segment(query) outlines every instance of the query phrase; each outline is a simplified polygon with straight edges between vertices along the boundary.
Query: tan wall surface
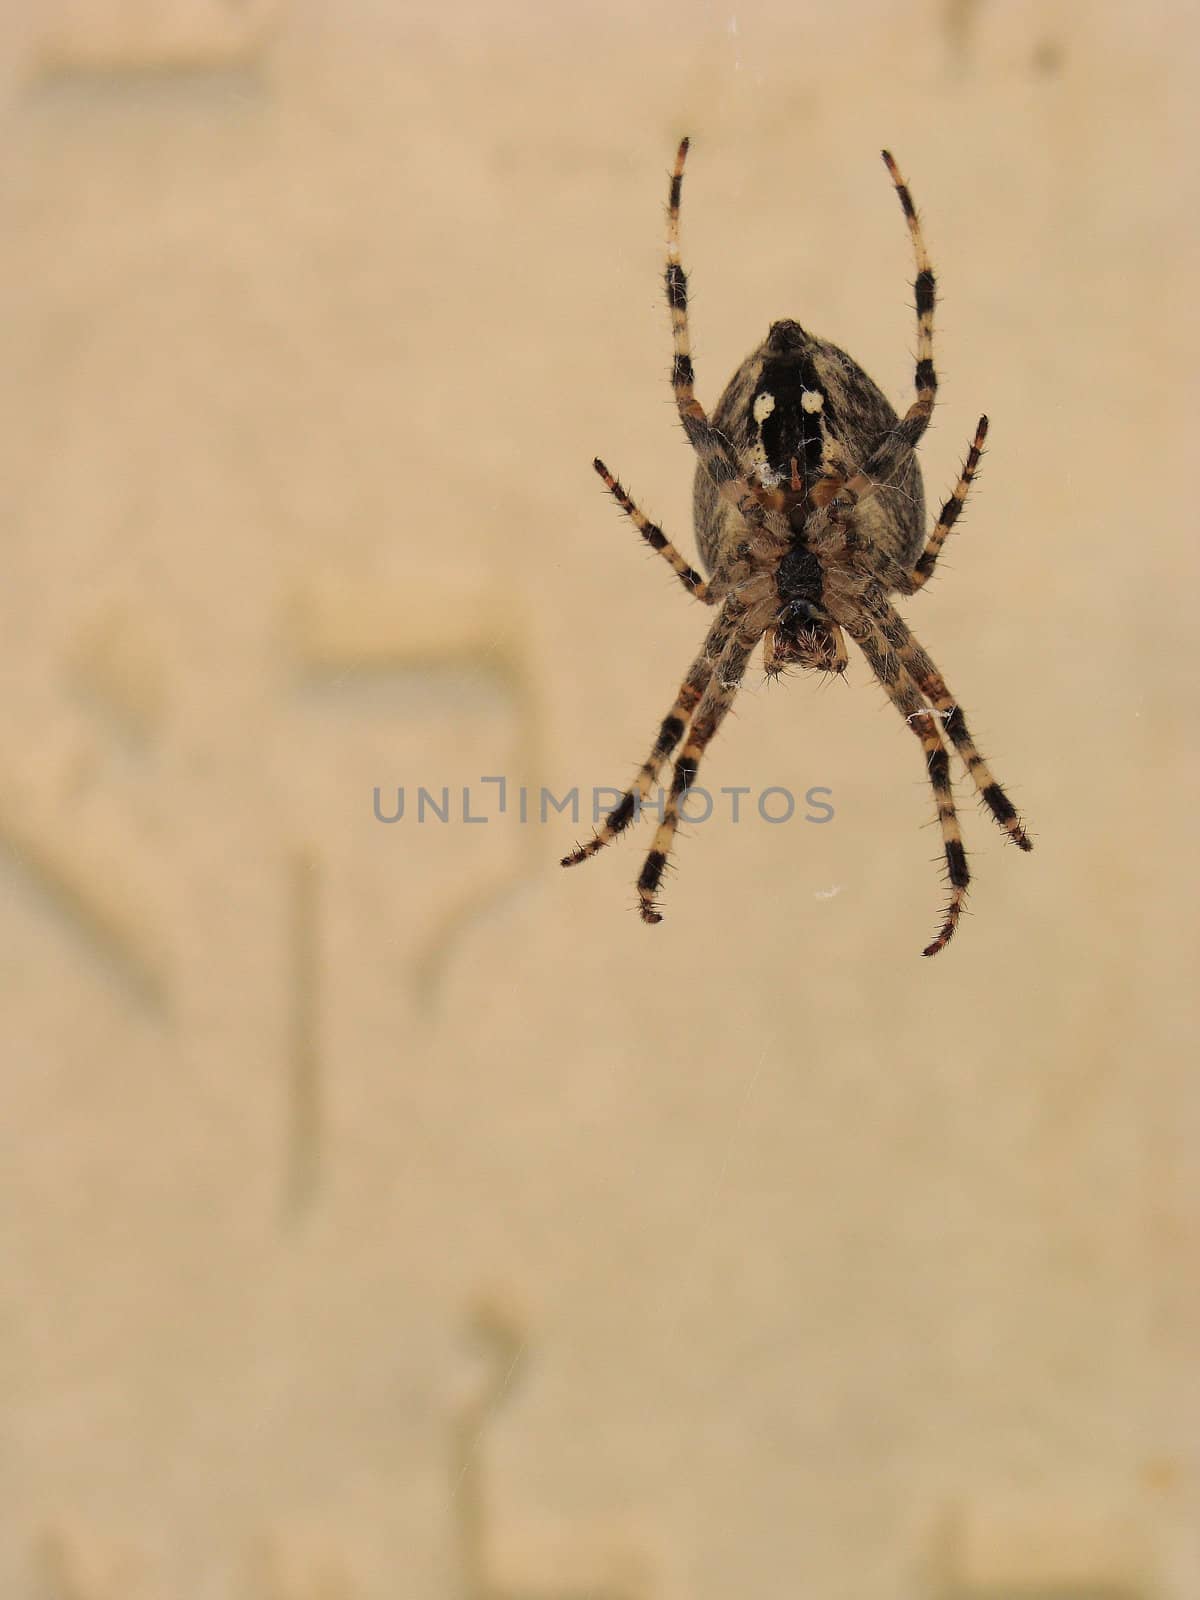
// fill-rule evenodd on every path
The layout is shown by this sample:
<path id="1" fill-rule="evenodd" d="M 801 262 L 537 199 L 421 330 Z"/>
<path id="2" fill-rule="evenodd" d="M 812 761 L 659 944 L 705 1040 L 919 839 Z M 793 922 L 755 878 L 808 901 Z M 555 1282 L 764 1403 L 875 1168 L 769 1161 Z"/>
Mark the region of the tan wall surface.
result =
<path id="1" fill-rule="evenodd" d="M 5 509 L 0 572 L 0 1039 L 6 1131 L 0 1173 L 0 1594 L 54 1600 L 799 1600 L 1196 1600 L 1200 1595 L 1200 1098 L 1195 1079 L 1196 511 L 1190 495 L 1197 388 L 1196 10 L 1169 0 L 815 0 L 587 5 L 216 0 L 11 0 L 0 23 L 0 469 Z M 930 799 L 916 746 L 857 656 L 846 684 L 752 679 L 708 759 L 711 785 L 832 790 L 832 823 L 715 819 L 687 830 L 658 930 L 630 911 L 648 829 L 572 875 L 556 861 L 591 819 L 536 818 L 538 791 L 625 783 L 701 638 L 705 620 L 606 500 L 589 464 L 598 450 L 689 552 L 692 461 L 672 411 L 660 276 L 666 171 L 680 133 L 694 136 L 684 220 L 701 395 L 709 400 L 774 317 L 793 316 L 848 347 L 901 406 L 911 391 L 910 247 L 877 150 L 894 148 L 921 204 L 940 284 L 941 406 L 921 454 L 931 501 L 948 489 L 981 408 L 994 426 L 980 490 L 932 588 L 905 605 L 1035 831 L 1034 855 L 1012 852 L 959 784 L 975 877 L 971 916 L 944 956 L 920 960 L 940 905 Z M 414 817 L 417 785 L 452 792 L 453 821 Z M 371 810 L 401 784 L 407 815 L 388 827 Z M 463 784 L 487 825 L 461 821 Z"/>

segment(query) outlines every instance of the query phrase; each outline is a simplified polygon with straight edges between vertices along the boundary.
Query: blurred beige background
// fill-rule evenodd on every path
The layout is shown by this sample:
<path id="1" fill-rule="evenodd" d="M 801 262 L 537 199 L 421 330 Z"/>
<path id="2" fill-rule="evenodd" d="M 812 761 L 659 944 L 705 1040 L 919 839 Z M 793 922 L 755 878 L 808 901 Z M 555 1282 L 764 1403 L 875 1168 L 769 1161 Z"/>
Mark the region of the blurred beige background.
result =
<path id="1" fill-rule="evenodd" d="M 0 25 L 2 623 L 1 952 L 5 1124 L 0 1244 L 0 1593 L 24 1600 L 726 1600 L 1193 1600 L 1200 1595 L 1200 1096 L 1195 1083 L 1195 508 L 1190 497 L 1197 363 L 1196 11 L 1172 0 L 875 0 L 588 5 L 210 0 L 11 0 Z M 920 960 L 940 903 L 931 805 L 916 746 L 857 658 L 846 686 L 752 681 L 708 759 L 710 784 L 832 789 L 831 824 L 711 821 L 684 839 L 657 931 L 630 911 L 646 832 L 569 876 L 556 863 L 589 820 L 536 819 L 536 792 L 627 781 L 706 623 L 606 501 L 589 465 L 598 450 L 689 551 L 692 462 L 672 412 L 660 277 L 666 170 L 681 132 L 695 139 L 684 218 L 701 394 L 710 400 L 774 317 L 792 316 L 848 347 L 899 404 L 911 385 L 911 253 L 877 150 L 894 148 L 922 208 L 939 280 L 942 405 L 922 453 L 930 500 L 946 492 L 981 408 L 994 426 L 980 492 L 930 591 L 905 606 L 1037 835 L 1033 857 L 1018 856 L 963 793 L 975 913 L 943 957 Z M 417 785 L 452 794 L 451 822 L 413 817 Z M 386 827 L 371 806 L 403 784 L 410 810 Z M 487 825 L 461 822 L 464 784 Z"/>

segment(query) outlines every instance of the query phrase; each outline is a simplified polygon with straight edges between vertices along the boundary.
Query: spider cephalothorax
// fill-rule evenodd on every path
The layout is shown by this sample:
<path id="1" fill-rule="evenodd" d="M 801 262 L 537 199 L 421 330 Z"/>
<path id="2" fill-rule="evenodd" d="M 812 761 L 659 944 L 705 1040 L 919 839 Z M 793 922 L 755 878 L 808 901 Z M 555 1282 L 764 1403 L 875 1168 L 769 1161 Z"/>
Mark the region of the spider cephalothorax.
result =
<path id="1" fill-rule="evenodd" d="M 681 744 L 659 827 L 638 881 L 641 915 L 650 924 L 661 921 L 656 898 L 688 788 L 694 783 L 702 754 L 728 711 L 756 644 L 763 642 L 765 671 L 774 676 L 789 665 L 841 674 L 848 663 L 846 637 L 853 639 L 922 746 L 941 827 L 950 891 L 942 926 L 924 953 L 933 956 L 949 942 L 961 914 L 970 880 L 949 777 L 948 737 L 996 821 L 1022 850 L 1032 848 L 1018 816 L 971 740 L 963 715 L 937 669 L 889 602 L 891 594 L 913 595 L 928 580 L 975 477 L 988 425 L 981 417 L 959 481 L 926 539 L 923 488 L 915 451 L 932 414 L 937 384 L 931 349 L 936 284 L 911 198 L 890 154 L 883 153 L 914 242 L 918 336 L 915 400 L 901 419 L 864 371 L 846 353 L 789 320 L 776 322 L 730 380 L 710 420 L 695 396 L 687 313 L 687 280 L 679 258 L 679 212 L 687 139 L 680 145 L 671 182 L 666 283 L 674 336 L 673 386 L 683 427 L 699 458 L 693 495 L 697 541 L 708 579 L 691 567 L 598 459 L 595 468 L 649 545 L 664 556 L 689 592 L 718 612 L 634 783 L 597 833 L 562 862 L 570 866 L 593 855 L 633 821 L 664 765 Z"/>

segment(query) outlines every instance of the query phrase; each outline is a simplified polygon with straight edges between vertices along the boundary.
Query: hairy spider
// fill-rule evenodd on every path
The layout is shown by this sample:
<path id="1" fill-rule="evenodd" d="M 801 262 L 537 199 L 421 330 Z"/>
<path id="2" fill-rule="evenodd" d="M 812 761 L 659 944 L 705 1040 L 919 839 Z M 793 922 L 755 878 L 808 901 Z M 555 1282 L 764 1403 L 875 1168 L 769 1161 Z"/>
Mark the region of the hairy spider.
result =
<path id="1" fill-rule="evenodd" d="M 650 924 L 662 921 L 656 899 L 688 788 L 695 782 L 701 757 L 731 706 L 753 650 L 763 640 L 765 673 L 774 678 L 788 664 L 841 675 L 847 667 L 846 635 L 852 639 L 922 747 L 940 821 L 950 893 L 942 925 L 923 955 L 941 952 L 954 934 L 967 894 L 969 875 L 950 779 L 948 736 L 995 821 L 1022 851 L 1032 847 L 1013 806 L 972 741 L 963 714 L 938 670 L 888 600 L 891 594 L 914 595 L 932 575 L 944 541 L 961 512 L 982 454 L 988 423 L 981 417 L 958 482 L 926 539 L 922 480 L 915 450 L 932 416 L 937 384 L 932 354 L 935 281 L 911 196 L 890 153 L 882 153 L 907 221 L 916 257 L 917 352 L 914 400 L 902 420 L 867 374 L 843 351 L 788 320 L 778 321 L 732 377 L 710 421 L 695 394 L 688 325 L 687 280 L 679 254 L 679 212 L 688 139 L 679 146 L 670 185 L 666 285 L 674 338 L 673 386 L 681 423 L 699 459 L 694 484 L 694 527 L 707 578 L 691 567 L 598 458 L 594 468 L 647 543 L 669 563 L 687 591 L 718 612 L 635 781 L 592 838 L 562 860 L 565 867 L 588 859 L 629 826 L 665 764 L 682 742 L 661 819 L 637 883 L 641 917 Z"/>

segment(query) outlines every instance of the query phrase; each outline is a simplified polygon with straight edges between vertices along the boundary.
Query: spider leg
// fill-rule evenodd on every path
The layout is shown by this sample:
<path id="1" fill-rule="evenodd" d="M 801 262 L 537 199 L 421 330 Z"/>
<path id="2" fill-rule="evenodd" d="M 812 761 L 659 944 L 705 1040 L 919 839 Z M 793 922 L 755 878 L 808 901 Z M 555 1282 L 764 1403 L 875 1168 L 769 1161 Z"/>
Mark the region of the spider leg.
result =
<path id="1" fill-rule="evenodd" d="M 933 359 L 933 326 L 936 297 L 936 282 L 911 194 L 890 152 L 884 150 L 882 156 L 896 190 L 912 238 L 917 270 L 914 282 L 918 339 L 915 375 L 916 398 L 906 415 L 871 454 L 859 470 L 838 492 L 838 503 L 852 505 L 883 483 L 890 481 L 915 448 L 926 430 L 934 408 L 937 380 Z"/>
<path id="2" fill-rule="evenodd" d="M 637 882 L 641 917 L 648 924 L 658 924 L 662 919 L 655 897 L 665 870 L 678 824 L 681 803 L 695 781 L 702 754 L 715 735 L 734 700 L 751 654 L 764 629 L 760 627 L 754 629 L 740 629 L 726 647 L 693 715 L 686 742 L 675 764 L 671 787 L 664 806 L 663 816 Z"/>
<path id="3" fill-rule="evenodd" d="M 937 381 L 933 363 L 933 322 L 936 294 L 936 282 L 924 240 L 918 216 L 907 185 L 903 179 L 890 152 L 883 151 L 882 156 L 897 192 L 913 243 L 917 272 L 914 284 L 917 318 L 918 342 L 915 384 L 917 395 L 915 405 L 923 408 L 926 421 L 932 412 L 936 395 Z"/>
<path id="4" fill-rule="evenodd" d="M 980 420 L 960 476 L 950 496 L 943 506 L 937 523 L 930 533 L 923 552 L 908 577 L 909 581 L 905 586 L 906 592 L 916 592 L 926 583 L 933 572 L 942 547 L 962 510 L 977 470 L 988 430 L 988 419 L 984 415 Z"/>
<path id="5" fill-rule="evenodd" d="M 949 776 L 949 755 L 938 728 L 937 719 L 924 703 L 897 652 L 871 627 L 858 642 L 878 680 L 922 746 L 938 812 L 951 892 L 941 929 L 922 954 L 929 958 L 945 948 L 955 932 L 967 895 L 970 877 Z"/>
<path id="6" fill-rule="evenodd" d="M 932 660 L 888 602 L 876 599 L 871 608 L 878 619 L 880 633 L 897 654 L 921 692 L 940 714 L 944 730 L 956 748 L 977 790 L 998 824 L 1020 849 L 1030 851 L 1032 846 L 1016 810 L 972 740 L 961 709 Z"/>
<path id="7" fill-rule="evenodd" d="M 836 528 L 823 527 L 819 520 L 821 514 L 819 510 L 806 527 L 806 534 L 819 548 L 827 550 L 831 547 L 825 542 L 829 534 L 840 535 L 842 548 L 833 550 L 835 560 L 852 568 L 865 569 L 878 581 L 870 587 L 878 596 L 896 590 L 908 594 L 910 586 L 909 571 L 863 531 L 851 514 L 835 516 Z"/>
<path id="8" fill-rule="evenodd" d="M 683 737 L 690 719 L 710 681 L 717 661 L 721 658 L 744 612 L 744 606 L 731 596 L 724 602 L 682 684 L 675 701 L 661 725 L 651 751 L 639 770 L 634 782 L 592 838 L 562 859 L 561 866 L 572 866 L 590 858 L 629 826 L 646 800 L 663 764 Z"/>
<path id="9" fill-rule="evenodd" d="M 861 556 L 876 576 L 883 580 L 888 589 L 910 596 L 922 588 L 932 574 L 945 541 L 957 521 L 976 475 L 988 429 L 988 418 L 980 418 L 968 455 L 953 491 L 942 507 L 937 522 L 929 534 L 923 552 L 911 569 L 906 568 L 878 546 L 854 524 L 845 511 L 833 502 L 828 517 L 841 533 L 847 552 Z M 811 530 L 820 539 L 825 530 L 817 523 Z"/>
<path id="10" fill-rule="evenodd" d="M 665 273 L 666 296 L 670 307 L 674 349 L 672 383 L 679 416 L 690 443 L 720 494 L 752 525 L 762 525 L 765 492 L 754 478 L 743 475 L 731 443 L 713 426 L 694 392 L 694 374 L 689 333 L 687 276 L 681 264 L 679 242 L 679 220 L 683 173 L 690 140 L 685 137 L 679 145 L 671 180 L 668 211 L 667 265 Z"/>
<path id="11" fill-rule="evenodd" d="M 648 519 L 632 500 L 620 482 L 610 474 L 603 462 L 597 457 L 593 465 L 618 504 L 634 524 L 647 544 L 664 557 L 687 591 L 705 604 L 716 604 L 716 596 L 712 594 L 710 586 L 695 569 L 687 563 L 659 526 Z"/>

